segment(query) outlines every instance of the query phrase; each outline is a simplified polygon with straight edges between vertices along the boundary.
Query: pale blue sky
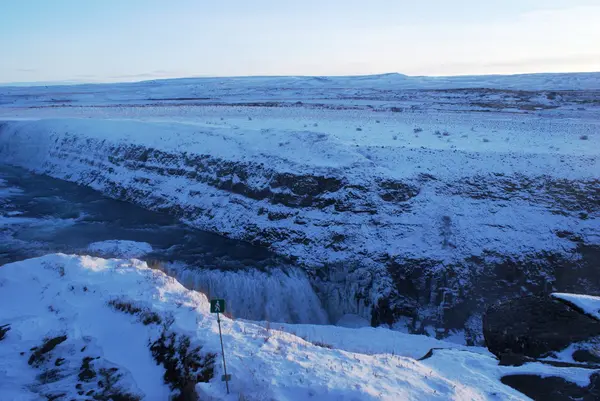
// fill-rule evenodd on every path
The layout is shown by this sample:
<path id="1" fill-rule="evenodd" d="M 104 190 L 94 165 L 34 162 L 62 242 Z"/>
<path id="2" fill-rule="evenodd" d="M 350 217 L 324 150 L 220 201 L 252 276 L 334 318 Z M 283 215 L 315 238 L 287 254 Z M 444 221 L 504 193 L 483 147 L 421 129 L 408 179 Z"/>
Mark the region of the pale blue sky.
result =
<path id="1" fill-rule="evenodd" d="M 125 81 L 184 76 L 272 75 L 339 75 L 399 72 L 411 75 L 447 75 L 536 72 L 600 71 L 600 0 L 292 0 L 0 0 L 0 82 L 72 80 L 81 81 Z"/>

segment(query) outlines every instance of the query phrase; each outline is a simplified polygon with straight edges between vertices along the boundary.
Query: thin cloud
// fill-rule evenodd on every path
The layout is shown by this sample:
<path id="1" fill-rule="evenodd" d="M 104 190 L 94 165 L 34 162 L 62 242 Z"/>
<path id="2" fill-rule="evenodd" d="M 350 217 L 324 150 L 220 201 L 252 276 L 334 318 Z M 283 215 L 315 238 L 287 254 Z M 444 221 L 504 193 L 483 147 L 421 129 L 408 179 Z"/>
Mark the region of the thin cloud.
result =
<path id="1" fill-rule="evenodd" d="M 109 76 L 110 79 L 134 79 L 155 78 L 159 78 L 175 76 L 182 76 L 186 75 L 180 72 L 164 70 L 156 70 L 144 73 L 132 74 L 126 74 Z"/>
<path id="2" fill-rule="evenodd" d="M 482 66 L 489 67 L 507 68 L 514 67 L 526 67 L 534 65 L 556 66 L 559 65 L 582 64 L 597 64 L 600 68 L 600 54 L 593 55 L 578 55 L 557 57 L 539 58 L 524 59 L 511 61 L 490 63 L 482 64 Z"/>

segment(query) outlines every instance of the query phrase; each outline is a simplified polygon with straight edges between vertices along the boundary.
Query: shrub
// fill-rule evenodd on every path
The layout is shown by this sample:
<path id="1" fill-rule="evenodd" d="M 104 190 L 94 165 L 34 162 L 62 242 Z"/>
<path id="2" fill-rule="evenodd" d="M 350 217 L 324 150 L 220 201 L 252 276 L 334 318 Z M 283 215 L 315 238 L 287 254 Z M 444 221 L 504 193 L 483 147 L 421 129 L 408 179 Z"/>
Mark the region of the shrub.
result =
<path id="1" fill-rule="evenodd" d="M 397 134 L 396 136 L 395 134 L 393 137 L 393 140 L 397 140 L 398 138 Z"/>
<path id="2" fill-rule="evenodd" d="M 99 401 L 140 401 L 142 398 L 138 395 L 125 392 L 119 385 L 122 375 L 118 372 L 118 368 L 112 367 L 114 368 L 100 368 L 98 374 L 100 379 L 98 382 L 99 387 L 103 389 L 101 392 L 94 395 L 92 399 Z"/>
<path id="3" fill-rule="evenodd" d="M 94 370 L 90 365 L 90 363 L 94 358 L 88 356 L 83 359 L 79 374 L 78 375 L 78 379 L 81 381 L 85 382 L 89 382 L 93 380 L 96 376 L 96 372 Z"/>
<path id="4" fill-rule="evenodd" d="M 588 135 L 582 135 L 578 138 L 581 140 L 587 140 L 589 139 Z"/>
<path id="5" fill-rule="evenodd" d="M 45 361 L 45 356 L 50 352 L 58 345 L 66 340 L 68 336 L 64 335 L 62 336 L 58 336 L 53 338 L 49 338 L 45 340 L 41 347 L 35 347 L 31 349 L 33 352 L 28 361 L 28 365 L 38 366 Z"/>
<path id="6" fill-rule="evenodd" d="M 172 390 L 178 390 L 180 395 L 177 399 L 183 400 L 185 396 L 190 394 L 190 391 L 195 392 L 194 385 L 199 382 L 208 382 L 214 377 L 214 367 L 216 356 L 214 353 L 201 354 L 201 345 L 191 349 L 191 342 L 188 336 L 182 335 L 178 336 L 175 332 L 167 333 L 164 329 L 159 338 L 149 346 L 153 357 L 157 364 L 163 364 L 165 371 L 163 378 L 165 383 L 169 385 Z"/>
<path id="7" fill-rule="evenodd" d="M 415 134 L 418 133 L 422 132 L 423 130 L 422 128 L 418 127 L 417 127 L 413 129 L 413 131 Z"/>
<path id="8" fill-rule="evenodd" d="M 54 383 L 61 380 L 66 377 L 65 375 L 61 373 L 60 369 L 56 368 L 52 368 L 44 371 L 36 376 L 36 378 L 41 384 L 45 384 Z"/>
<path id="9" fill-rule="evenodd" d="M 362 128 L 358 127 L 357 126 L 356 131 L 362 131 Z"/>
<path id="10" fill-rule="evenodd" d="M 2 341 L 5 337 L 6 334 L 11 328 L 9 324 L 5 324 L 5 325 L 0 326 L 0 341 Z"/>
<path id="11" fill-rule="evenodd" d="M 333 349 L 333 346 L 329 344 L 323 342 L 317 341 L 311 343 L 314 345 L 320 347 L 329 349 Z"/>
<path id="12" fill-rule="evenodd" d="M 140 317 L 140 319 L 144 325 L 154 324 L 158 324 L 162 323 L 162 319 L 158 314 L 147 309 L 135 305 L 131 302 L 126 301 L 118 299 L 113 299 L 108 302 L 109 306 L 110 306 L 119 311 L 133 315 L 136 315 Z"/>
<path id="13" fill-rule="evenodd" d="M 486 143 L 490 142 L 490 140 L 486 138 L 482 138 L 484 139 L 482 140 L 485 144 Z"/>

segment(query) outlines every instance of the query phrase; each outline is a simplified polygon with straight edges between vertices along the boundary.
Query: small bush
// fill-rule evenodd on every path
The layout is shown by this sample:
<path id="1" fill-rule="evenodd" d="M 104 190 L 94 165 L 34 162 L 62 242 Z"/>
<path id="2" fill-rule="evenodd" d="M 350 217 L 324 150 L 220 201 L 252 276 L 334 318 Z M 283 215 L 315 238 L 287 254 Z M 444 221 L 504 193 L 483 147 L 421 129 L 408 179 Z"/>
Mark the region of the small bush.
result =
<path id="1" fill-rule="evenodd" d="M 156 313 L 151 311 L 146 308 L 139 307 L 130 302 L 122 300 L 116 299 L 108 301 L 108 305 L 119 311 L 133 315 L 136 315 L 140 317 L 140 319 L 144 325 L 154 324 L 158 324 L 162 323 L 161 317 Z"/>
<path id="2" fill-rule="evenodd" d="M 379 123 L 380 123 L 380 120 L 377 120 L 374 122 Z"/>
<path id="3" fill-rule="evenodd" d="M 329 344 L 323 342 L 317 341 L 311 343 L 314 345 L 320 347 L 329 349 L 333 349 L 333 346 Z"/>
<path id="4" fill-rule="evenodd" d="M 119 385 L 119 382 L 123 375 L 118 372 L 118 368 L 112 367 L 114 368 L 100 368 L 98 374 L 100 379 L 98 382 L 98 386 L 102 389 L 101 392 L 94 395 L 92 399 L 99 401 L 140 401 L 142 398 L 138 395 L 125 392 Z"/>
<path id="5" fill-rule="evenodd" d="M 82 361 L 82 363 L 78 377 L 79 380 L 85 382 L 89 382 L 93 380 L 96 376 L 96 373 L 94 369 L 90 366 L 90 362 L 95 358 L 89 357 L 85 357 Z"/>
<path id="6" fill-rule="evenodd" d="M 28 365 L 38 366 L 46 360 L 46 355 L 54 349 L 58 345 L 67 340 L 67 336 L 65 335 L 62 336 L 58 336 L 53 338 L 49 338 L 45 340 L 41 347 L 35 347 L 31 350 L 35 352 L 33 352 L 28 361 Z"/>
<path id="7" fill-rule="evenodd" d="M 444 136 L 448 136 L 451 134 L 447 131 L 445 131 L 441 134 Z"/>
<path id="8" fill-rule="evenodd" d="M 587 140 L 589 139 L 588 135 L 582 135 L 578 138 L 581 140 Z"/>
<path id="9" fill-rule="evenodd" d="M 5 338 L 6 334 L 11 328 L 9 324 L 5 324 L 5 325 L 0 326 L 0 341 L 1 341 Z"/>
<path id="10" fill-rule="evenodd" d="M 417 127 L 413 129 L 413 131 L 415 134 L 419 133 L 423 131 L 423 129 L 419 127 Z"/>
<path id="11" fill-rule="evenodd" d="M 397 140 L 398 138 L 397 134 L 396 136 L 395 134 L 393 137 L 393 140 Z"/>
<path id="12" fill-rule="evenodd" d="M 434 135 L 440 136 L 442 135 L 441 131 L 437 130 L 434 132 Z"/>
<path id="13" fill-rule="evenodd" d="M 486 138 L 482 138 L 484 139 L 482 140 L 485 144 L 486 143 L 490 142 L 490 140 Z"/>
<path id="14" fill-rule="evenodd" d="M 362 128 L 358 127 L 357 126 L 356 131 L 362 131 Z"/>
<path id="15" fill-rule="evenodd" d="M 36 376 L 36 378 L 41 384 L 45 384 L 54 383 L 61 380 L 66 377 L 65 375 L 61 373 L 60 369 L 56 368 L 46 370 Z"/>
<path id="16" fill-rule="evenodd" d="M 172 390 L 179 390 L 180 395 L 179 399 L 183 400 L 185 395 L 194 390 L 194 385 L 199 382 L 208 382 L 214 377 L 214 367 L 216 356 L 214 353 L 201 354 L 201 345 L 190 349 L 191 343 L 189 337 L 182 335 L 177 336 L 175 332 L 167 333 L 164 329 L 160 337 L 149 346 L 153 357 L 157 364 L 163 364 L 165 371 L 163 378 L 165 383 L 169 385 Z"/>

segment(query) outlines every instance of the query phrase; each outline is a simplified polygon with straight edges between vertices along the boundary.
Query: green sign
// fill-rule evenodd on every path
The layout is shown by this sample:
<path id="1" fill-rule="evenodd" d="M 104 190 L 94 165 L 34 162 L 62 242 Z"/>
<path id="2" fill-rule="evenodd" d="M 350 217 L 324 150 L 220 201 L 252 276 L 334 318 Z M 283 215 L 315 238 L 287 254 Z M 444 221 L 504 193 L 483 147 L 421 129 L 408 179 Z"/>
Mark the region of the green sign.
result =
<path id="1" fill-rule="evenodd" d="M 225 311 L 225 300 L 223 299 L 214 299 L 210 301 L 211 303 L 210 313 L 224 313 Z"/>

